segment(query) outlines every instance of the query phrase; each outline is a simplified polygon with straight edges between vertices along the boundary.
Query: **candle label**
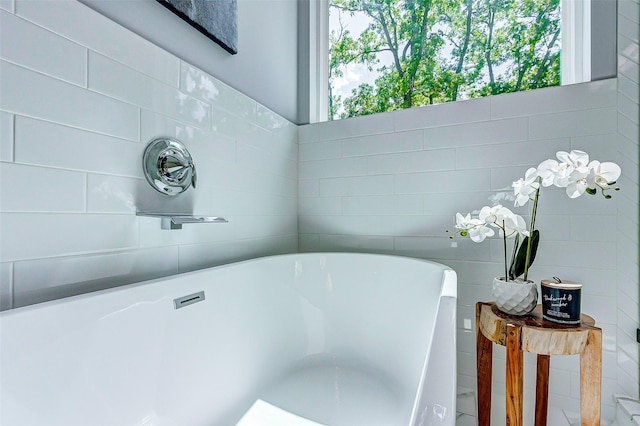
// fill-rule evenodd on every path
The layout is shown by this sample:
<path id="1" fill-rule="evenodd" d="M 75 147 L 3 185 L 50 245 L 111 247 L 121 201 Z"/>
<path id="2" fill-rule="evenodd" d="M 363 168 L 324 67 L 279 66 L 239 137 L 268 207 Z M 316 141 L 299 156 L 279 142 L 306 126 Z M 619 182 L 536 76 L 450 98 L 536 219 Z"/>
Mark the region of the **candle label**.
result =
<path id="1" fill-rule="evenodd" d="M 564 288 L 560 285 L 556 284 L 552 286 L 546 286 L 544 280 L 541 285 L 543 318 L 549 321 L 564 324 L 576 325 L 580 323 L 581 305 L 580 307 L 581 286 L 576 287 L 575 285 L 570 288 Z"/>

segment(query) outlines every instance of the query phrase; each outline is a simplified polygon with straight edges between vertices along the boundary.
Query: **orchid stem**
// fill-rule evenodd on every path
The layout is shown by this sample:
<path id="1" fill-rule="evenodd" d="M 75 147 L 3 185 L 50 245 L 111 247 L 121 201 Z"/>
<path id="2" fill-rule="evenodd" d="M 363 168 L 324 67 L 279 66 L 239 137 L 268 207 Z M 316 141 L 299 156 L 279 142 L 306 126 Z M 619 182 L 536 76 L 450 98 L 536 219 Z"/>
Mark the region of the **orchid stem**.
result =
<path id="1" fill-rule="evenodd" d="M 539 198 L 540 186 L 537 186 L 533 202 L 531 218 L 530 220 L 529 235 L 527 239 L 527 247 L 525 259 L 524 272 L 523 280 L 527 281 L 528 275 L 529 264 L 531 251 L 531 245 L 533 237 L 533 232 L 535 228 L 535 223 L 537 212 L 537 207 Z M 541 183 L 541 179 L 539 179 L 540 185 Z"/>
<path id="2" fill-rule="evenodd" d="M 503 228 L 502 226 L 503 232 L 503 244 L 504 258 L 505 282 L 508 282 L 509 280 L 507 266 L 507 251 L 506 238 L 507 240 L 506 231 L 506 225 L 504 219 L 503 221 Z"/>

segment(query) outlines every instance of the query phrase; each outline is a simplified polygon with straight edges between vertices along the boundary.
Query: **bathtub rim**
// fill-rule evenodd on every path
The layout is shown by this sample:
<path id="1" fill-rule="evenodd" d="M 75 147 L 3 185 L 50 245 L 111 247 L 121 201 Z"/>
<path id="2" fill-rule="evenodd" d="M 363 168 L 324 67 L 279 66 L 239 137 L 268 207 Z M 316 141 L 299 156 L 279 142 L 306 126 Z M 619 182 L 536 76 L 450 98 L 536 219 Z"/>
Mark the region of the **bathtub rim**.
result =
<path id="1" fill-rule="evenodd" d="M 116 292 L 174 279 L 205 274 L 212 270 L 220 270 L 274 258 L 300 256 L 309 257 L 321 255 L 341 255 L 348 256 L 386 258 L 413 261 L 430 264 L 439 268 L 443 271 L 451 271 L 455 272 L 453 268 L 438 262 L 421 258 L 389 254 L 358 252 L 326 251 L 311 252 L 276 254 L 266 255 L 198 269 L 130 283 L 88 292 L 45 301 L 0 311 L 0 319 L 11 315 L 38 309 L 42 309 L 72 302 L 79 300 L 88 299 Z M 453 286 L 443 282 L 440 296 L 449 295 L 457 299 L 457 287 L 455 281 Z"/>

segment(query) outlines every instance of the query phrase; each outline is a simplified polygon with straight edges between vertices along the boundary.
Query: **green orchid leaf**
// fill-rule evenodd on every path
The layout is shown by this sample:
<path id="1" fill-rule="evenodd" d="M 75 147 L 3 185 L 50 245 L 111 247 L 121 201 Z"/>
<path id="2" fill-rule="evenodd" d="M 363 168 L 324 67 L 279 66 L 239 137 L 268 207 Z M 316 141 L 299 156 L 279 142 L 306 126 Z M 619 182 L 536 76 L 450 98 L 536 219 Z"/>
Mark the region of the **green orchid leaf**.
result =
<path id="1" fill-rule="evenodd" d="M 525 270 L 526 253 L 529 237 L 525 237 L 520 246 L 516 255 L 515 260 L 512 264 L 509 273 L 510 277 L 516 278 L 523 274 Z M 540 234 L 538 230 L 534 230 L 532 235 L 531 242 L 531 250 L 529 258 L 528 266 L 530 267 L 535 259 L 540 238 Z"/>
<path id="2" fill-rule="evenodd" d="M 514 243 L 510 265 L 509 276 L 509 280 L 514 280 L 515 278 L 512 274 L 513 268 L 518 250 L 520 239 L 520 235 L 516 234 L 514 241 Z"/>

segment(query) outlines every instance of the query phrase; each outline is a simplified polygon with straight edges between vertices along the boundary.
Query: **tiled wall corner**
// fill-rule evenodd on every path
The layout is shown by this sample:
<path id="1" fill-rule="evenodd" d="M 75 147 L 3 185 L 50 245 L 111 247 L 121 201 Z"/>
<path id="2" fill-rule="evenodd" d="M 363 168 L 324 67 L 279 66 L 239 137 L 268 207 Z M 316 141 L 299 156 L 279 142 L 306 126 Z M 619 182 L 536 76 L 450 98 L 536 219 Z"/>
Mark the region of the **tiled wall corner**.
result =
<path id="1" fill-rule="evenodd" d="M 0 189 L 2 196 L 0 215 L 0 310 L 8 309 L 105 288 L 259 256 L 297 251 L 297 127 L 259 104 L 76 1 L 41 2 L 1 0 L 0 7 L 0 93 Z M 193 155 L 198 171 L 198 188 L 172 199 L 155 192 L 145 181 L 141 167 L 142 154 L 148 142 L 159 135 L 180 139 Z M 137 209 L 160 212 L 191 212 L 202 215 L 225 215 L 229 224 L 185 225 L 181 231 L 161 231 L 159 219 L 136 217 Z"/>
<path id="2" fill-rule="evenodd" d="M 639 44 L 640 28 L 640 2 L 636 0 L 618 0 L 618 87 L 617 116 L 618 132 L 616 144 L 623 173 L 619 181 L 620 185 L 624 187 L 624 192 L 620 193 L 617 214 L 617 332 L 616 336 L 617 356 L 617 392 L 638 399 L 640 390 L 640 350 L 635 333 L 640 326 L 639 253 L 638 228 L 640 215 L 639 208 L 639 196 L 640 192 L 638 174 L 639 166 L 639 135 L 640 121 L 639 116 L 640 72 Z"/>

